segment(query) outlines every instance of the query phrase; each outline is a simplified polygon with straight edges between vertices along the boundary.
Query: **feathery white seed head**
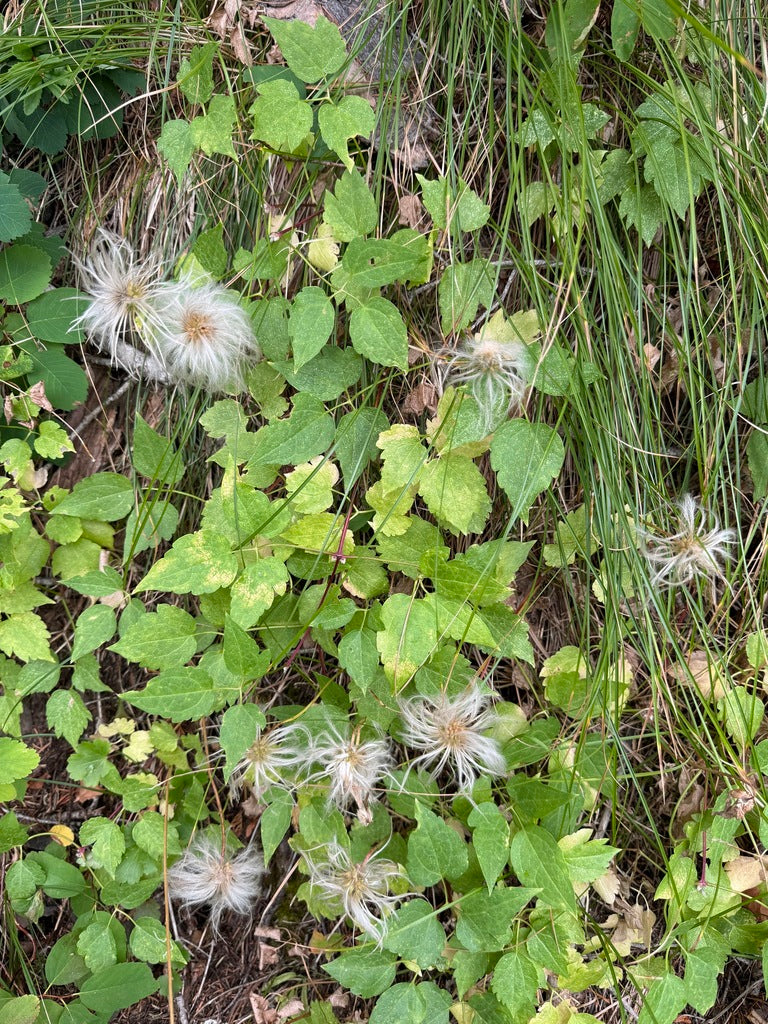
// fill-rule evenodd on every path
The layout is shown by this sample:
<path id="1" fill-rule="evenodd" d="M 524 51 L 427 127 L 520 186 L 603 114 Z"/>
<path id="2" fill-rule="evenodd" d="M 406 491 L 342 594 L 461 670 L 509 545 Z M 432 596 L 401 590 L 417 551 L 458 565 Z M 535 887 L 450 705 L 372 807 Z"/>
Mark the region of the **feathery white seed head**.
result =
<path id="1" fill-rule="evenodd" d="M 357 807 L 357 818 L 364 824 L 368 824 L 372 819 L 370 804 L 375 797 L 375 789 L 380 780 L 395 767 L 388 740 L 384 739 L 361 741 L 359 729 L 355 729 L 349 737 L 334 727 L 330 727 L 313 742 L 312 759 L 322 766 L 308 781 L 326 779 L 330 781 L 329 800 L 343 810 L 353 804 Z"/>
<path id="2" fill-rule="evenodd" d="M 229 910 L 241 915 L 248 915 L 259 892 L 259 883 L 265 869 L 259 851 L 252 847 L 230 854 L 222 849 L 221 841 L 206 833 L 197 833 L 181 858 L 168 870 L 168 885 L 170 897 L 189 907 L 209 906 L 211 926 L 217 931 L 223 912 Z"/>
<path id="3" fill-rule="evenodd" d="M 310 885 L 322 898 L 341 905 L 345 914 L 358 928 L 381 944 L 387 932 L 387 917 L 395 903 L 403 897 L 389 893 L 390 884 L 394 879 L 402 877 L 400 866 L 391 861 L 379 858 L 377 854 L 369 855 L 360 863 L 353 862 L 348 851 L 338 843 L 332 842 L 324 851 L 325 859 L 318 862 L 312 855 L 304 855 L 310 874 Z"/>
<path id="4" fill-rule="evenodd" d="M 404 725 L 404 743 L 413 749 L 423 752 L 410 763 L 412 767 L 429 766 L 430 774 L 435 778 L 447 765 L 455 776 L 460 792 L 469 792 L 480 774 L 498 776 L 506 772 L 506 763 L 497 741 L 485 733 L 497 722 L 497 715 L 489 705 L 491 696 L 475 679 L 459 696 L 449 699 L 444 692 L 437 696 L 417 697 L 399 701 L 400 712 Z"/>
<path id="5" fill-rule="evenodd" d="M 261 358 L 261 352 L 254 335 L 251 319 L 234 294 L 213 281 L 195 285 L 186 277 L 179 282 L 164 285 L 158 297 L 157 307 L 159 318 L 154 336 L 154 342 L 170 372 L 177 380 L 215 392 L 242 388 L 246 367 Z"/>
<path id="6" fill-rule="evenodd" d="M 277 727 L 265 732 L 259 732 L 254 742 L 233 771 L 229 781 L 230 789 L 234 794 L 238 794 L 244 785 L 249 786 L 257 800 L 270 785 L 288 789 L 292 788 L 291 773 L 306 765 L 308 756 L 306 745 L 302 746 L 299 742 L 299 737 L 307 732 L 296 723 Z"/>
<path id="7" fill-rule="evenodd" d="M 736 542 L 735 530 L 721 529 L 716 519 L 709 516 L 689 493 L 679 502 L 678 531 L 672 535 L 662 536 L 643 530 L 639 531 L 642 551 L 654 572 L 651 581 L 651 586 L 666 587 L 691 584 L 697 578 L 713 582 L 724 577 L 723 563 L 731 557 L 730 546 Z"/>
<path id="8" fill-rule="evenodd" d="M 99 228 L 87 258 L 82 261 L 74 259 L 80 275 L 80 286 L 91 300 L 85 311 L 74 320 L 73 327 L 82 328 L 96 345 L 111 356 L 113 362 L 119 362 L 119 346 L 129 332 L 139 332 L 145 341 L 156 333 L 159 325 L 156 303 L 162 287 L 160 260 L 156 254 L 142 261 L 138 259 L 128 241 L 109 231 Z"/>
<path id="9" fill-rule="evenodd" d="M 496 417 L 501 413 L 511 412 L 523 399 L 529 378 L 533 369 L 532 358 L 527 345 L 521 341 L 501 341 L 483 331 L 473 337 L 464 340 L 457 350 L 450 354 L 444 372 L 444 377 L 449 384 L 468 386 L 484 415 L 487 426 L 491 428 Z"/>

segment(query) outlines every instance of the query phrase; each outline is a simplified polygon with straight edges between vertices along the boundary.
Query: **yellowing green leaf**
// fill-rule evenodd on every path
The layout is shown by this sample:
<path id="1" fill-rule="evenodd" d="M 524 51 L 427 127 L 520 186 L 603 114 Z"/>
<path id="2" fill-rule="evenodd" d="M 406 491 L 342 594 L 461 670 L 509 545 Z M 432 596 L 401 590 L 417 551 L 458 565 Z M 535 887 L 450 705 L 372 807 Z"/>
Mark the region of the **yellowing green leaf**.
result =
<path id="1" fill-rule="evenodd" d="M 418 490 L 430 511 L 442 526 L 446 526 L 451 532 L 464 534 L 481 532 L 490 513 L 491 505 L 483 475 L 471 459 L 459 454 L 450 453 L 426 464 L 422 470 L 418 485 Z"/>
<path id="2" fill-rule="evenodd" d="M 182 537 L 175 541 L 170 552 L 155 563 L 136 589 L 137 593 L 149 590 L 159 590 L 179 594 L 190 593 L 199 594 L 210 593 L 233 582 L 238 570 L 238 563 L 226 538 L 207 530 L 203 530 Z"/>

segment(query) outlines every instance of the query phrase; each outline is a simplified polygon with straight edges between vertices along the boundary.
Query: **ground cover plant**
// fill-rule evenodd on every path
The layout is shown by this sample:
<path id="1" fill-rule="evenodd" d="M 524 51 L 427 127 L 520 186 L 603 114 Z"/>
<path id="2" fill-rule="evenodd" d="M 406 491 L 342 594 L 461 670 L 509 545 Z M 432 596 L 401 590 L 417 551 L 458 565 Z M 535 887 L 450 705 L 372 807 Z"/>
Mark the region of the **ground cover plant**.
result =
<path id="1" fill-rule="evenodd" d="M 4 420 L 0 428 L 0 854 L 3 859 L 0 1024 L 100 1024 L 109 1020 L 502 1024 L 754 1020 L 766 997 L 768 857 L 764 515 L 768 489 L 768 393 L 765 379 L 767 26 L 751 4 L 578 0 L 554 3 L 216 4 L 11 3 L 0 43 L 0 287 Z"/>

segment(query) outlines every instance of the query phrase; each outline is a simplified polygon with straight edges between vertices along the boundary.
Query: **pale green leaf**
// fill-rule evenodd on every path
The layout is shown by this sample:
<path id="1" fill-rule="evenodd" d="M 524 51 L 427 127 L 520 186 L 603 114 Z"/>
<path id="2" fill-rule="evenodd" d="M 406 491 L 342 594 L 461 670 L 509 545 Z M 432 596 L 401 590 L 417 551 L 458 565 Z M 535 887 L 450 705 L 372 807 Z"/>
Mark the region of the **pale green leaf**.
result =
<path id="1" fill-rule="evenodd" d="M 46 705 L 46 719 L 55 736 L 64 738 L 74 747 L 78 742 L 92 717 L 79 694 L 73 690 L 58 689 L 49 698 Z"/>
<path id="2" fill-rule="evenodd" d="M 233 131 L 236 119 L 235 101 L 233 96 L 218 94 L 211 98 L 206 114 L 194 118 L 190 125 L 190 136 L 196 146 L 202 149 L 207 156 L 218 154 L 234 157 L 236 156 L 232 141 Z"/>
<path id="3" fill-rule="evenodd" d="M 321 105 L 318 115 L 319 128 L 328 147 L 338 155 L 347 169 L 351 171 L 355 165 L 348 151 L 348 140 L 359 135 L 366 138 L 370 136 L 375 124 L 375 113 L 371 106 L 363 97 L 348 95 L 336 103 L 325 103 Z"/>
<path id="4" fill-rule="evenodd" d="M 8 737 L 0 737 L 0 785 L 6 785 L 27 778 L 38 766 L 40 759 L 38 753 L 22 742 Z"/>
<path id="5" fill-rule="evenodd" d="M 323 290 L 315 285 L 302 288 L 294 299 L 291 309 L 289 327 L 294 358 L 294 366 L 297 370 L 316 356 L 328 341 L 334 328 L 335 312 L 332 304 Z"/>
<path id="6" fill-rule="evenodd" d="M 321 14 L 312 27 L 300 19 L 283 20 L 267 17 L 262 18 L 276 41 L 291 71 L 304 82 L 313 83 L 333 75 L 341 69 L 347 59 L 345 43 L 337 27 Z"/>
<path id="7" fill-rule="evenodd" d="M 366 235 L 375 230 L 378 218 L 377 207 L 373 196 L 359 172 L 353 169 L 344 173 L 336 183 L 333 193 L 325 192 L 324 220 L 333 230 L 336 238 L 341 242 L 348 242 L 355 238 Z"/>
<path id="8" fill-rule="evenodd" d="M 251 138 L 265 143 L 274 150 L 290 153 L 298 149 L 312 129 L 313 121 L 313 114 L 311 106 L 301 98 L 298 91 L 293 83 L 282 78 L 277 78 L 259 85 L 259 96 L 250 108 L 250 113 L 253 119 L 253 130 Z"/>
<path id="9" fill-rule="evenodd" d="M 351 341 L 355 350 L 372 361 L 384 366 L 394 366 L 404 371 L 408 370 L 408 339 L 406 326 L 396 306 L 388 300 L 380 296 L 375 296 L 366 302 L 356 307 L 351 315 L 349 328 Z"/>
<path id="10" fill-rule="evenodd" d="M 423 601 L 401 594 L 395 594 L 385 601 L 381 610 L 383 629 L 377 632 L 376 642 L 385 671 L 397 689 L 402 688 L 433 652 L 437 641 L 436 623 L 434 613 Z"/>
<path id="11" fill-rule="evenodd" d="M 157 143 L 157 149 L 162 154 L 176 178 L 180 187 L 196 148 L 196 144 L 192 134 L 191 126 L 187 121 L 177 119 L 164 122 Z"/>
<path id="12" fill-rule="evenodd" d="M 512 507 L 513 518 L 522 518 L 526 523 L 530 508 L 537 496 L 550 485 L 560 471 L 565 457 L 563 442 L 555 430 L 544 423 L 531 423 L 522 419 L 514 419 L 506 422 L 497 430 L 491 443 L 491 464 L 496 472 L 499 484 L 505 490 Z"/>
<path id="13" fill-rule="evenodd" d="M 196 104 L 206 103 L 210 98 L 213 91 L 213 59 L 217 48 L 215 42 L 210 42 L 193 47 L 188 58 L 184 58 L 181 62 L 177 76 L 177 82 L 181 91 L 190 102 Z"/>

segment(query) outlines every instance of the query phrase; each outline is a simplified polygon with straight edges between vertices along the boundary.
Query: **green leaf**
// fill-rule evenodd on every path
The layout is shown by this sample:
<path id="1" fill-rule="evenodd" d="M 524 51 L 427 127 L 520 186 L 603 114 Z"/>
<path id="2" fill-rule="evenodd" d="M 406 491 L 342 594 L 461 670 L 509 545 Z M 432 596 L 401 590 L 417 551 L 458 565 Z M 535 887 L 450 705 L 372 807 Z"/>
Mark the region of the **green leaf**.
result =
<path id="1" fill-rule="evenodd" d="M 460 876 L 468 867 L 468 853 L 466 844 L 461 837 L 441 818 L 416 801 L 415 812 L 417 827 L 408 837 L 407 869 L 409 877 L 415 885 L 424 886 L 436 885 L 442 878 L 454 879 Z"/>
<path id="2" fill-rule="evenodd" d="M 383 945 L 385 949 L 397 954 L 402 959 L 415 963 L 423 969 L 433 966 L 442 955 L 446 942 L 445 930 L 437 919 L 436 912 L 425 899 L 413 899 L 402 905 L 394 917 L 389 920 L 387 932 Z"/>
<path id="3" fill-rule="evenodd" d="M 174 941 L 167 942 L 166 931 L 162 923 L 154 918 L 146 917 L 140 917 L 134 923 L 129 942 L 132 955 L 138 960 L 151 964 L 164 964 L 167 959 L 167 952 L 170 947 L 171 961 L 179 966 L 187 963 L 187 956 L 178 944 Z"/>
<path id="4" fill-rule="evenodd" d="M 637 1024 L 672 1024 L 688 1002 L 685 984 L 683 980 L 668 972 L 660 979 L 652 983 L 649 987 L 637 1020 Z"/>
<path id="5" fill-rule="evenodd" d="M 137 415 L 135 421 L 131 455 L 135 471 L 157 484 L 173 486 L 178 483 L 184 475 L 185 467 L 178 451 L 171 442 L 153 430 L 141 416 Z"/>
<path id="6" fill-rule="evenodd" d="M 334 327 L 335 319 L 334 307 L 323 290 L 315 286 L 304 287 L 296 296 L 291 307 L 289 327 L 294 358 L 294 366 L 297 370 L 316 356 L 324 346 L 330 337 Z"/>
<path id="7" fill-rule="evenodd" d="M 218 94 L 212 97 L 206 114 L 195 117 L 190 125 L 190 136 L 196 146 L 202 149 L 207 156 L 219 154 L 236 158 L 232 140 L 233 131 L 236 120 L 235 100 L 233 96 Z"/>
<path id="8" fill-rule="evenodd" d="M 114 610 L 106 605 L 98 604 L 86 609 L 79 615 L 75 626 L 73 643 L 70 657 L 73 662 L 93 651 L 112 638 L 116 629 L 116 619 Z"/>
<path id="9" fill-rule="evenodd" d="M 135 589 L 136 593 L 157 590 L 179 594 L 192 593 L 198 595 L 213 592 L 232 583 L 238 571 L 237 557 L 231 552 L 228 539 L 207 529 L 183 536 L 175 541 L 170 552 L 154 564 L 148 573 Z"/>
<path id="10" fill-rule="evenodd" d="M 67 767 L 70 776 L 73 780 L 82 782 L 87 787 L 94 786 L 109 773 L 112 768 L 108 760 L 110 745 L 108 741 L 100 739 L 99 740 L 80 742 L 75 752 L 68 758 Z"/>
<path id="11" fill-rule="evenodd" d="M 515 1019 L 526 1019 L 534 1014 L 537 1002 L 537 994 L 540 982 L 541 969 L 536 966 L 527 954 L 519 950 L 514 950 L 501 957 L 494 970 L 491 987 L 495 995 L 507 1008 Z"/>
<path id="12" fill-rule="evenodd" d="M 338 982 L 342 987 L 363 998 L 370 999 L 389 989 L 396 975 L 396 957 L 386 951 L 368 950 L 353 950 L 344 953 L 331 962 L 323 965 L 323 970 Z"/>
<path id="13" fill-rule="evenodd" d="M 259 84 L 259 96 L 249 109 L 253 120 L 252 139 L 265 142 L 269 147 L 279 152 L 291 153 L 298 149 L 312 129 L 313 123 L 313 112 L 311 106 L 301 98 L 298 91 L 293 83 L 283 78 L 278 78 Z"/>
<path id="14" fill-rule="evenodd" d="M 290 505 L 294 515 L 298 513 L 312 514 L 326 511 L 333 504 L 333 489 L 338 480 L 338 470 L 332 462 L 320 457 L 299 465 L 285 476 L 286 493 L 290 501 Z"/>
<path id="15" fill-rule="evenodd" d="M 627 62 L 635 47 L 640 27 L 640 8 L 636 0 L 614 0 L 611 18 L 611 43 L 614 51 L 619 60 Z"/>
<path id="16" fill-rule="evenodd" d="M 30 302 L 27 308 L 27 320 L 30 332 L 34 337 L 45 342 L 56 344 L 72 344 L 82 342 L 84 335 L 82 328 L 72 328 L 72 321 L 83 312 L 88 303 L 88 299 L 74 288 L 64 287 L 51 289 Z"/>
<path id="17" fill-rule="evenodd" d="M 26 779 L 39 765 L 40 759 L 38 753 L 20 741 L 6 737 L 0 737 L 0 785 L 10 784 L 18 780 Z"/>
<path id="18" fill-rule="evenodd" d="M 470 187 L 460 178 L 456 194 L 451 190 L 449 180 L 441 177 L 431 181 L 417 173 L 417 178 L 422 187 L 424 205 L 437 228 L 444 230 L 453 224 L 460 232 L 471 232 L 479 229 L 487 223 L 491 210 Z"/>
<path id="19" fill-rule="evenodd" d="M 38 1021 L 41 1007 L 41 1001 L 37 996 L 31 995 L 13 997 L 0 1004 L 0 1024 L 34 1024 Z M 3 197 L 0 190 L 0 209 L 2 209 Z"/>
<path id="20" fill-rule="evenodd" d="M 29 838 L 29 833 L 28 829 L 20 824 L 16 815 L 13 811 L 5 811 L 0 819 L 0 853 L 5 853 L 17 847 L 21 847 Z"/>
<path id="21" fill-rule="evenodd" d="M 238 624 L 232 617 L 226 614 L 223 647 L 223 654 L 225 665 L 233 674 L 246 682 L 252 682 L 261 678 L 269 668 L 270 658 L 268 653 L 260 649 L 253 639 Z"/>
<path id="22" fill-rule="evenodd" d="M 58 939 L 49 952 L 45 964 L 45 977 L 49 984 L 59 986 L 81 981 L 89 972 L 82 958 L 77 953 L 76 945 L 77 937 L 70 932 Z"/>
<path id="23" fill-rule="evenodd" d="M 506 865 L 509 851 L 509 825 L 499 810 L 495 803 L 481 803 L 471 811 L 468 821 L 473 830 L 472 841 L 484 877 L 490 893 Z"/>
<path id="24" fill-rule="evenodd" d="M 181 91 L 190 102 L 196 104 L 202 104 L 208 101 L 213 91 L 213 59 L 217 48 L 216 43 L 211 42 L 193 47 L 188 58 L 184 58 L 181 62 L 177 76 L 177 82 Z"/>
<path id="25" fill-rule="evenodd" d="M 58 738 L 64 737 L 72 747 L 76 746 L 92 717 L 79 694 L 72 690 L 59 689 L 50 696 L 46 705 L 46 718 L 49 726 Z"/>
<path id="26" fill-rule="evenodd" d="M 99 472 L 78 482 L 70 493 L 63 498 L 56 506 L 56 513 L 90 519 L 100 522 L 112 522 L 124 518 L 133 507 L 134 499 L 133 488 L 130 480 L 121 475 L 108 472 Z"/>
<path id="27" fill-rule="evenodd" d="M 354 163 L 348 152 L 348 140 L 358 135 L 368 138 L 373 131 L 375 124 L 375 112 L 363 97 L 346 95 L 337 103 L 325 103 L 321 105 L 318 115 L 319 127 L 324 140 L 330 149 L 338 155 L 349 172 L 353 169 Z"/>
<path id="28" fill-rule="evenodd" d="M 0 174 L 0 242 L 6 243 L 23 236 L 28 232 L 31 222 L 31 214 L 18 186 L 10 181 L 7 174 Z"/>
<path id="29" fill-rule="evenodd" d="M 338 645 L 338 656 L 339 664 L 364 694 L 367 690 L 369 683 L 374 677 L 379 667 L 379 660 L 375 634 L 369 629 L 351 630 L 343 636 Z"/>
<path id="30" fill-rule="evenodd" d="M 376 289 L 398 282 L 406 282 L 418 276 L 423 268 L 425 238 L 417 233 L 403 231 L 388 239 L 367 239 L 355 238 L 350 242 L 344 255 L 342 265 L 349 277 L 349 283 L 356 288 Z"/>
<path id="31" fill-rule="evenodd" d="M 300 19 L 285 21 L 269 17 L 262 18 L 276 41 L 291 71 L 303 82 L 313 83 L 331 76 L 340 70 L 347 60 L 345 43 L 338 28 L 321 14 L 312 27 Z"/>
<path id="32" fill-rule="evenodd" d="M 748 439 L 746 449 L 748 464 L 753 486 L 753 496 L 755 500 L 762 501 L 768 494 L 768 434 L 761 429 L 753 429 Z"/>
<path id="33" fill-rule="evenodd" d="M 204 671 L 196 666 L 182 669 L 165 671 L 150 680 L 143 691 L 130 691 L 124 694 L 131 704 L 150 714 L 155 714 L 174 722 L 183 722 L 201 718 L 211 713 L 216 703 L 213 679 Z"/>
<path id="34" fill-rule="evenodd" d="M 117 943 L 108 922 L 99 920 L 87 925 L 77 937 L 77 951 L 83 958 L 89 970 L 95 973 L 111 966 L 117 962 Z"/>
<path id="35" fill-rule="evenodd" d="M 103 817 L 95 817 L 87 820 L 80 828 L 79 833 L 80 843 L 85 846 L 91 846 L 93 855 L 97 864 L 102 866 L 114 879 L 115 872 L 124 855 L 126 847 L 125 839 L 122 831 L 116 823 Z"/>
<path id="36" fill-rule="evenodd" d="M 180 667 L 191 659 L 197 648 L 195 619 L 181 608 L 160 603 L 155 612 L 145 614 L 129 625 L 120 640 L 109 649 L 147 669 L 170 669 Z"/>
<path id="37" fill-rule="evenodd" d="M 692 202 L 699 196 L 705 182 L 711 179 L 711 173 L 708 166 L 696 154 L 692 145 L 684 146 L 679 143 L 672 145 L 666 144 L 650 148 L 644 163 L 644 174 L 646 181 L 652 184 L 658 196 L 670 206 L 681 219 L 685 217 L 691 207 Z"/>
<path id="38" fill-rule="evenodd" d="M 266 722 L 263 712 L 255 704 L 238 704 L 227 709 L 222 717 L 219 740 L 225 755 L 224 777 L 227 782 L 231 772 L 255 741 Z"/>
<path id="39" fill-rule="evenodd" d="M 294 399 L 293 411 L 289 419 L 263 427 L 256 433 L 252 453 L 248 463 L 248 468 L 265 465 L 282 466 L 287 464 L 296 465 L 324 452 L 332 442 L 334 431 L 334 424 L 321 401 L 305 394 L 297 394 Z"/>
<path id="40" fill-rule="evenodd" d="M 718 992 L 718 977 L 723 968 L 723 961 L 718 950 L 703 947 L 686 953 L 686 962 L 684 983 L 686 987 L 686 1000 L 700 1015 L 706 1015 L 717 1000 Z"/>
<path id="41" fill-rule="evenodd" d="M 324 221 L 332 227 L 336 238 L 341 242 L 349 242 L 353 239 L 367 235 L 375 230 L 379 218 L 375 199 L 358 171 L 351 170 L 345 172 L 337 182 L 333 193 L 325 192 Z"/>
<path id="42" fill-rule="evenodd" d="M 368 406 L 364 406 L 356 410 L 345 414 L 339 420 L 335 444 L 335 453 L 342 471 L 346 490 L 349 491 L 369 462 L 376 458 L 378 453 L 377 442 L 379 435 L 390 426 L 386 417 L 380 409 Z"/>
<path id="43" fill-rule="evenodd" d="M 753 740 L 761 724 L 765 714 L 765 706 L 762 700 L 754 694 L 750 693 L 742 686 L 734 686 L 718 703 L 724 718 L 726 730 L 738 746 L 743 749 Z"/>
<path id="44" fill-rule="evenodd" d="M 633 185 L 622 192 L 619 208 L 619 213 L 628 225 L 636 229 L 646 246 L 650 246 L 662 222 L 663 214 L 661 201 L 653 187 L 649 185 L 643 185 L 638 189 Z"/>
<path id="45" fill-rule="evenodd" d="M 30 359 L 33 365 L 27 376 L 30 381 L 43 381 L 47 398 L 56 409 L 68 411 L 85 400 L 88 392 L 89 381 L 82 368 L 65 354 L 61 346 L 55 345 L 50 348 L 38 348 L 31 342 L 24 342 L 19 347 Z"/>
<path id="46" fill-rule="evenodd" d="M 163 814 L 155 811 L 145 811 L 137 822 L 133 825 L 132 837 L 137 846 L 158 863 L 162 862 L 164 855 L 174 856 L 182 853 L 177 827 L 174 822 L 167 822 Z"/>
<path id="47" fill-rule="evenodd" d="M 366 302 L 356 307 L 351 314 L 349 329 L 351 342 L 355 350 L 372 361 L 384 366 L 395 366 L 405 372 L 408 368 L 408 340 L 406 326 L 397 308 L 388 300 L 380 296 L 375 296 Z"/>
<path id="48" fill-rule="evenodd" d="M 121 963 L 100 971 L 84 981 L 81 986 L 80 999 L 85 1006 L 97 1013 L 109 1015 L 132 1006 L 158 990 L 158 982 L 146 964 L 134 963 Z"/>
<path id="49" fill-rule="evenodd" d="M 440 523 L 455 534 L 481 533 L 491 509 L 491 502 L 487 492 L 485 479 L 480 470 L 471 459 L 459 454 L 449 453 L 426 464 L 419 479 L 418 490 L 430 511 Z"/>
<path id="50" fill-rule="evenodd" d="M 523 885 L 540 889 L 540 899 L 543 904 L 555 908 L 576 912 L 576 901 L 563 853 L 550 833 L 538 826 L 529 826 L 516 833 L 512 839 L 510 850 L 510 861 L 517 876 Z"/>
<path id="51" fill-rule="evenodd" d="M 531 899 L 537 894 L 537 890 L 519 887 L 514 888 L 499 886 L 491 891 L 481 890 L 465 895 L 460 902 L 456 933 L 458 940 L 471 952 L 493 952 L 503 949 L 508 943 L 516 917 Z"/>
<path id="52" fill-rule="evenodd" d="M 84 892 L 86 885 L 85 878 L 78 868 L 64 860 L 45 852 L 35 852 L 28 855 L 27 859 L 41 866 L 45 872 L 45 879 L 42 885 L 43 891 L 53 899 L 68 899 L 79 895 Z"/>
<path id="53" fill-rule="evenodd" d="M 44 622 L 35 612 L 30 611 L 11 615 L 0 622 L 0 651 L 9 656 L 25 662 L 36 660 L 54 661 L 49 645 L 50 634 Z"/>
<path id="54" fill-rule="evenodd" d="M 291 794 L 276 786 L 271 792 L 268 803 L 260 818 L 260 834 L 265 865 L 269 864 L 272 856 L 290 827 L 294 809 L 294 803 Z"/>
<path id="55" fill-rule="evenodd" d="M 386 492 L 398 491 L 416 485 L 426 460 L 427 452 L 421 440 L 418 428 L 407 424 L 396 424 L 378 436 L 377 447 L 381 449 L 384 461 L 381 473 L 381 485 Z"/>
<path id="56" fill-rule="evenodd" d="M 17 243 L 0 251 L 0 299 L 14 305 L 20 305 L 33 299 L 44 292 L 51 279 L 52 267 L 50 258 L 40 249 L 29 244 Z"/>
<path id="57" fill-rule="evenodd" d="M 434 614 L 423 601 L 401 594 L 395 594 L 386 600 L 381 608 L 382 628 L 377 634 L 376 641 L 383 665 L 389 679 L 400 689 L 412 678 L 416 671 L 432 654 L 437 642 L 436 624 Z"/>
<path id="58" fill-rule="evenodd" d="M 559 473 L 566 455 L 562 441 L 554 429 L 543 423 L 531 423 L 522 419 L 513 419 L 501 425 L 496 432 L 491 443 L 491 464 L 497 475 L 498 482 L 505 491 L 512 506 L 513 518 L 521 517 L 527 524 L 528 512 L 536 497 L 549 486 Z"/>
<path id="59" fill-rule="evenodd" d="M 65 453 L 75 451 L 74 447 L 65 430 L 58 424 L 50 420 L 40 422 L 38 426 L 38 435 L 34 440 L 35 452 L 43 458 L 53 460 L 61 458 Z"/>
<path id="60" fill-rule="evenodd" d="M 446 334 L 463 330 L 473 321 L 481 305 L 487 309 L 493 304 L 494 286 L 493 272 L 487 260 L 475 259 L 467 263 L 455 263 L 446 268 L 441 278 L 438 288 L 438 296 L 442 330 Z"/>
<path id="61" fill-rule="evenodd" d="M 351 348 L 340 348 L 333 346 L 326 346 L 312 359 L 297 371 L 291 361 L 275 361 L 272 365 L 296 389 L 324 402 L 331 401 L 356 384 L 362 375 L 363 361 Z"/>
<path id="62" fill-rule="evenodd" d="M 141 502 L 138 509 L 133 509 L 126 520 L 124 546 L 124 560 L 128 565 L 133 557 L 145 550 L 158 546 L 161 541 L 170 540 L 176 532 L 179 519 L 178 509 L 168 500 L 153 498 Z M 67 585 L 72 585 L 69 579 Z"/>
<path id="63" fill-rule="evenodd" d="M 186 120 L 170 120 L 163 124 L 157 144 L 157 149 L 165 158 L 181 187 L 182 182 L 196 148 L 196 144 L 193 138 L 191 126 Z"/>
<path id="64" fill-rule="evenodd" d="M 404 983 L 398 983 L 391 987 L 380 996 L 369 1018 L 369 1024 L 420 1024 L 424 1024 L 426 1017 L 426 1007 L 424 999 L 418 990 L 421 986 Z"/>

